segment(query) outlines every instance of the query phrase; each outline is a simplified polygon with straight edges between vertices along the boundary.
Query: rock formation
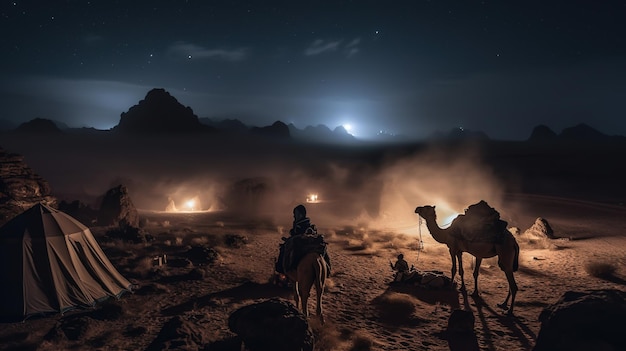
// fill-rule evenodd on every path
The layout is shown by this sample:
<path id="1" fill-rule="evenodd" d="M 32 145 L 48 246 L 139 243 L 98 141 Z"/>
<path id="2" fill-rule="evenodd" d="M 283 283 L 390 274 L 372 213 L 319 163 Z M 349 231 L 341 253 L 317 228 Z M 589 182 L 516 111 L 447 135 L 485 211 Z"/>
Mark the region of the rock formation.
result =
<path id="1" fill-rule="evenodd" d="M 314 346 L 314 337 L 306 319 L 302 313 L 296 309 L 294 305 L 286 301 L 276 298 L 259 303 L 245 306 L 233 312 L 230 316 L 228 322 L 229 329 L 238 335 L 250 351 L 263 350 L 288 351 L 295 350 L 312 351 Z"/>
<path id="2" fill-rule="evenodd" d="M 25 210 L 40 202 L 52 207 L 56 207 L 56 198 L 51 195 L 51 190 L 49 184 L 24 163 L 23 156 L 12 153 L 8 153 L 0 147 L 0 226 Z"/>
<path id="3" fill-rule="evenodd" d="M 131 107 L 128 111 L 121 114 L 120 122 L 112 129 L 119 133 L 142 134 L 167 133 L 181 133 L 211 131 L 216 130 L 201 123 L 190 107 L 186 107 L 179 103 L 177 99 L 172 96 L 163 89 L 153 89 L 147 93 L 146 97 L 137 104 Z"/>
<path id="4" fill-rule="evenodd" d="M 626 340 L 623 336 L 624 328 L 624 321 L 626 317 L 626 292 L 612 289 L 607 290 L 575 291 L 567 291 L 557 302 L 543 310 L 540 315 L 541 327 L 533 351 L 549 350 L 553 351 L 568 350 L 626 350 Z"/>
<path id="5" fill-rule="evenodd" d="M 100 226 L 109 226 L 113 225 L 123 227 L 127 227 L 128 226 L 136 228 L 139 226 L 139 218 L 138 213 L 128 193 L 127 188 L 122 184 L 108 190 L 104 196 L 102 202 L 98 215 L 97 221 Z"/>

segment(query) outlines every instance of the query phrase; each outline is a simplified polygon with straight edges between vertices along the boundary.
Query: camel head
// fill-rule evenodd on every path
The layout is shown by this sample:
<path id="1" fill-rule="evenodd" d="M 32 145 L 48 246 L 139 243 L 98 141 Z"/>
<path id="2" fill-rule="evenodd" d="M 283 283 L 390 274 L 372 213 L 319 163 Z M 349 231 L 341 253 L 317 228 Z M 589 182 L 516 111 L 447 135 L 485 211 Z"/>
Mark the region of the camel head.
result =
<path id="1" fill-rule="evenodd" d="M 419 214 L 422 218 L 427 219 L 436 219 L 435 206 L 425 205 L 427 206 L 420 206 L 415 209 L 415 213 Z"/>

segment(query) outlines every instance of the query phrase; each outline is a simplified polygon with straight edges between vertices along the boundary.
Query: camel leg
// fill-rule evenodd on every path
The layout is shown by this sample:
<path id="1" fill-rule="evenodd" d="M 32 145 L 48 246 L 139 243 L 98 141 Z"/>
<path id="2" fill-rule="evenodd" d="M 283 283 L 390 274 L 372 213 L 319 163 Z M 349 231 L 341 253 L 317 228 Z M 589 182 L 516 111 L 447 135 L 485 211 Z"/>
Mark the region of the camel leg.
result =
<path id="1" fill-rule="evenodd" d="M 456 261 L 456 257 L 454 253 L 450 250 L 450 255 L 452 263 L 451 274 L 451 281 L 454 282 L 455 277 L 457 270 Z"/>
<path id="2" fill-rule="evenodd" d="M 326 264 L 323 260 L 323 262 L 318 262 L 319 269 L 316 273 L 316 277 L 315 281 L 317 302 L 316 311 L 318 318 L 319 316 L 322 326 L 325 322 L 322 309 L 322 301 L 323 291 L 325 286 L 325 282 L 327 275 L 327 269 Z"/>
<path id="3" fill-rule="evenodd" d="M 479 270 L 482 262 L 482 258 L 476 257 L 475 258 L 475 265 L 473 273 L 474 281 L 475 285 L 474 286 L 474 290 L 472 294 L 474 296 L 479 296 L 478 283 Z"/>
<path id="4" fill-rule="evenodd" d="M 461 289 L 464 290 L 466 289 L 464 282 L 464 272 L 462 260 L 462 252 L 461 252 L 457 254 L 459 270 L 459 272 L 461 279 Z"/>
<path id="5" fill-rule="evenodd" d="M 508 308 L 507 315 L 513 315 L 513 311 L 515 300 L 516 294 L 518 290 L 518 286 L 517 285 L 512 271 L 507 271 L 505 272 L 508 282 L 509 286 L 509 290 L 507 296 L 502 304 L 498 304 L 498 308 L 499 307 L 506 310 Z M 508 301 L 511 297 L 511 305 L 509 309 L 508 305 Z"/>
<path id="6" fill-rule="evenodd" d="M 309 317 L 308 304 L 308 300 L 310 292 L 310 286 L 306 287 L 307 286 L 300 285 L 300 289 L 299 289 L 302 306 L 301 308 L 303 313 L 307 319 Z"/>
<path id="7" fill-rule="evenodd" d="M 300 299 L 299 288 L 299 284 L 296 280 L 296 282 L 294 282 L 293 288 L 295 307 L 298 308 L 300 307 Z"/>

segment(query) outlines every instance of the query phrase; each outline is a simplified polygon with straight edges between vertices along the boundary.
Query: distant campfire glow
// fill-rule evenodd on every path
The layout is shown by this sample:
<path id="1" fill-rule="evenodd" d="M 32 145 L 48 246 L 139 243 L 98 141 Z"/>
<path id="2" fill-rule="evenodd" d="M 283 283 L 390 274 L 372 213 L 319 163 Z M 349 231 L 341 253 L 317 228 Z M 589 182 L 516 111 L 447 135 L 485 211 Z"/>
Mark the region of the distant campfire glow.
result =
<path id="1" fill-rule="evenodd" d="M 187 200 L 185 204 L 186 204 L 187 209 L 191 211 L 194 211 L 195 201 L 194 199 L 189 199 L 191 200 Z"/>
<path id="2" fill-rule="evenodd" d="M 177 206 L 173 198 L 169 198 L 169 203 L 164 211 L 169 212 L 203 212 L 203 209 L 201 207 L 201 202 L 198 196 L 194 196 L 196 197 L 186 199 L 179 202 L 180 206 Z"/>
<path id="3" fill-rule="evenodd" d="M 308 203 L 317 203 L 319 202 L 318 198 L 318 194 L 309 194 L 308 196 L 307 194 L 306 201 Z"/>

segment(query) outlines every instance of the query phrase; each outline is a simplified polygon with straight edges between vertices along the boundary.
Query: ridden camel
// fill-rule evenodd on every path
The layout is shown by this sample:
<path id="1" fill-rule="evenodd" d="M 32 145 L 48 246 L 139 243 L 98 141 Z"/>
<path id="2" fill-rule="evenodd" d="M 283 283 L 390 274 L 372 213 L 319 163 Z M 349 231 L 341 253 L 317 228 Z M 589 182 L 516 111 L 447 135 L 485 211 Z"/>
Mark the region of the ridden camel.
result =
<path id="1" fill-rule="evenodd" d="M 497 243 L 464 240 L 459 234 L 460 229 L 455 227 L 455 221 L 450 227 L 445 229 L 441 229 L 436 222 L 435 206 L 423 206 L 415 208 L 415 212 L 425 220 L 428 229 L 435 240 L 448 246 L 452 262 L 451 278 L 453 281 L 456 273 L 456 264 L 458 260 L 459 272 L 461 279 L 461 289 L 465 289 L 463 277 L 464 273 L 462 262 L 462 253 L 466 252 L 472 255 L 476 258 L 476 262 L 473 273 L 475 285 L 473 295 L 478 295 L 478 281 L 479 269 L 483 258 L 487 258 L 498 256 L 498 264 L 500 268 L 505 274 L 508 281 L 509 289 L 507 296 L 503 303 L 497 305 L 504 309 L 508 309 L 508 314 L 512 316 L 516 295 L 518 288 L 513 274 L 518 268 L 519 246 L 511 233 L 505 229 L 503 238 Z M 508 308 L 508 299 L 511 298 L 511 306 Z"/>
<path id="2" fill-rule="evenodd" d="M 316 314 L 320 319 L 322 324 L 324 324 L 324 319 L 322 311 L 322 297 L 325 285 L 327 274 L 327 266 L 323 256 L 315 252 L 309 252 L 300 261 L 295 270 L 287 271 L 286 274 L 289 279 L 295 282 L 294 287 L 294 296 L 296 308 L 301 304 L 301 309 L 305 317 L 309 318 L 308 305 L 308 299 L 310 295 L 311 286 L 315 285 L 317 296 Z"/>

